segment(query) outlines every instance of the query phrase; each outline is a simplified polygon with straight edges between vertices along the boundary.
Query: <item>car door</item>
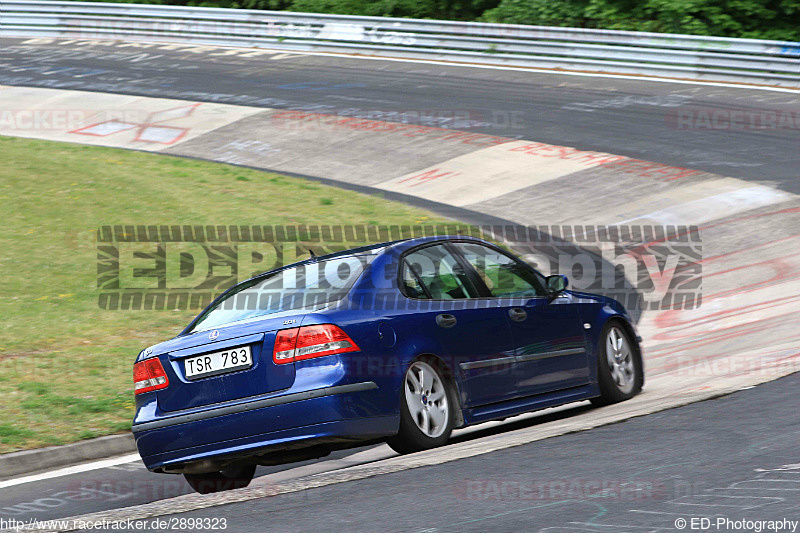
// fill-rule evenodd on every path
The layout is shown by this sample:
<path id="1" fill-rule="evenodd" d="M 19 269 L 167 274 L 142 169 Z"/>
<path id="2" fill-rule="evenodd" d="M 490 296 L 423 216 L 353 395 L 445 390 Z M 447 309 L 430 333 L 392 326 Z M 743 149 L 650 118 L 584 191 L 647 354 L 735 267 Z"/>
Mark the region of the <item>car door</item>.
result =
<path id="1" fill-rule="evenodd" d="M 472 242 L 458 242 L 452 244 L 459 255 L 478 273 L 480 291 L 494 299 L 508 321 L 514 339 L 516 368 L 515 377 L 515 387 L 522 395 L 535 395 L 587 384 L 589 380 L 588 356 L 583 328 L 578 308 L 569 292 L 563 292 L 554 296 L 548 294 L 544 286 L 544 278 L 528 265 L 499 249 Z"/>
<path id="2" fill-rule="evenodd" d="M 465 267 L 443 242 L 412 250 L 404 255 L 400 267 L 400 286 L 406 296 L 420 301 L 414 323 L 409 325 L 415 335 L 420 335 L 427 339 L 434 339 L 439 346 L 439 354 L 456 374 L 460 371 L 462 402 L 468 407 L 501 401 L 514 395 L 514 348 L 510 325 L 503 310 L 498 307 L 495 302 L 484 299 L 476 300 L 477 290 Z"/>

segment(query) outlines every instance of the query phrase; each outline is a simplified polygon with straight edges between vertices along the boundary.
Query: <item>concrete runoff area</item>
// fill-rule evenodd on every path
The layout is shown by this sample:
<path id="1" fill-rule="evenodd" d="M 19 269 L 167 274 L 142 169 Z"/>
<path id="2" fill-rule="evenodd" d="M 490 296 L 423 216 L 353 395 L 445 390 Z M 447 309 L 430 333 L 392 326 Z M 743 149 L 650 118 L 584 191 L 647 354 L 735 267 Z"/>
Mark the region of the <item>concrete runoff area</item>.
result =
<path id="1" fill-rule="evenodd" d="M 215 104 L 203 104 L 165 99 L 144 99 L 139 97 L 104 94 L 89 94 L 79 91 L 31 91 L 27 88 L 11 87 L 0 87 L 4 118 L 0 130 L 5 134 L 44 140 L 65 141 L 65 134 L 84 144 L 114 147 L 136 148 L 149 151 L 160 151 L 178 142 L 188 140 L 255 113 L 260 110 L 246 107 Z"/>

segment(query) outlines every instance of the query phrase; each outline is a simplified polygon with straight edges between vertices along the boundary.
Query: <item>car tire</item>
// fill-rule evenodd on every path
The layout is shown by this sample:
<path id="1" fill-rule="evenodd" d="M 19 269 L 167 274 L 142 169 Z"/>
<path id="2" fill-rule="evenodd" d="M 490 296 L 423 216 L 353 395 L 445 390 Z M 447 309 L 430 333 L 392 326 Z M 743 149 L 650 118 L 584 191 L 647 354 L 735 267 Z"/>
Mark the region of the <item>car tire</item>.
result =
<path id="1" fill-rule="evenodd" d="M 201 474 L 183 474 L 186 480 L 192 488 L 192 489 L 201 494 L 208 494 L 247 487 L 255 476 L 256 464 L 242 464 L 240 465 L 233 465 L 221 471 Z"/>
<path id="2" fill-rule="evenodd" d="M 436 364 L 422 360 L 417 360 L 412 363 L 406 371 L 400 396 L 400 429 L 396 435 L 386 440 L 392 449 L 402 454 L 411 453 L 440 446 L 447 442 L 452 431 L 456 406 L 449 383 L 444 374 Z"/>
<path id="3" fill-rule="evenodd" d="M 632 341 L 631 335 L 619 321 L 610 321 L 604 327 L 600 343 L 598 361 L 598 382 L 601 395 L 590 400 L 594 406 L 601 406 L 616 403 L 630 399 L 641 391 L 643 384 L 643 368 L 640 353 Z"/>

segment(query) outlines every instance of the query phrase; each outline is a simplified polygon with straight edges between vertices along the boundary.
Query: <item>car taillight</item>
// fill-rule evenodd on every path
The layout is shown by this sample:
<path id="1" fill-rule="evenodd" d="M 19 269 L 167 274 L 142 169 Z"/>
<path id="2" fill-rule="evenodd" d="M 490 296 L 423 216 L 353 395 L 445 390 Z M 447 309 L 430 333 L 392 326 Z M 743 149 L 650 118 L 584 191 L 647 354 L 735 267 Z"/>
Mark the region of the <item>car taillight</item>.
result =
<path id="1" fill-rule="evenodd" d="M 359 351 L 360 349 L 348 335 L 338 327 L 332 324 L 306 326 L 279 331 L 276 336 L 273 359 L 276 364 L 283 364 L 295 361 L 343 353 Z"/>
<path id="2" fill-rule="evenodd" d="M 294 357 L 297 340 L 297 335 L 299 328 L 292 328 L 278 331 L 276 336 L 273 355 L 273 359 L 276 364 L 283 364 L 293 361 Z"/>
<path id="3" fill-rule="evenodd" d="M 140 362 L 134 364 L 134 393 L 136 395 L 151 391 L 163 389 L 169 387 L 169 381 L 160 360 L 156 357 Z"/>

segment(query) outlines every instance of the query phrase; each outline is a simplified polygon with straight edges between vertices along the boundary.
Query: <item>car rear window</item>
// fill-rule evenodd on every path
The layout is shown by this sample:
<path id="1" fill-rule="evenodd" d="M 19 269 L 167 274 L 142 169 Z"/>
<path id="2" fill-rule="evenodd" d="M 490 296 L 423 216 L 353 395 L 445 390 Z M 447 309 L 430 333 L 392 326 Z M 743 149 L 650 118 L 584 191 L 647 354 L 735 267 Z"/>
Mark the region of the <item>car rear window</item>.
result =
<path id="1" fill-rule="evenodd" d="M 374 254 L 341 257 L 298 265 L 261 277 L 246 281 L 234 287 L 220 300 L 202 314 L 195 324 L 191 331 L 201 331 L 290 310 L 312 309 L 321 305 L 340 300 L 345 296 L 368 264 L 375 258 Z"/>

